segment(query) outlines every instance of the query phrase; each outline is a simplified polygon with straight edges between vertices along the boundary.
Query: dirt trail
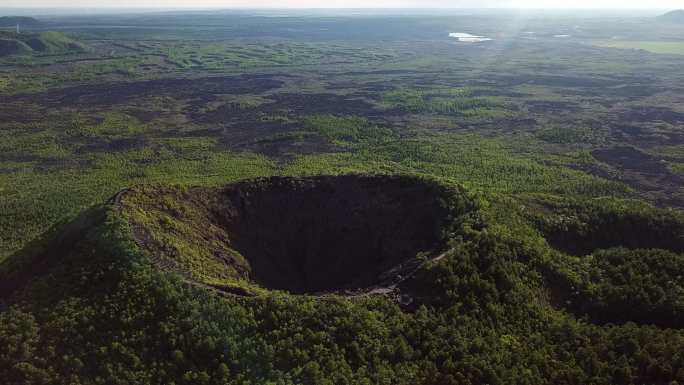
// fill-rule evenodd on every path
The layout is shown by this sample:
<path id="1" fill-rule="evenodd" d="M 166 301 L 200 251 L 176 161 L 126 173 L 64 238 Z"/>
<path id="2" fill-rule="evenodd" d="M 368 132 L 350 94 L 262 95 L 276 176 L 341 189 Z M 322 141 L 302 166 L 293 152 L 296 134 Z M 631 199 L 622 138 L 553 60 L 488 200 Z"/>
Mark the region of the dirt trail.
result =
<path id="1" fill-rule="evenodd" d="M 399 290 L 399 285 L 411 278 L 422 268 L 428 265 L 437 263 L 445 258 L 448 252 L 443 252 L 436 257 L 430 258 L 415 265 L 411 268 L 402 272 L 405 274 L 399 274 L 396 281 L 391 284 L 383 286 L 378 286 L 362 293 L 345 295 L 348 297 L 353 298 L 361 298 L 376 295 L 381 295 L 393 298 L 399 302 L 407 302 L 407 294 L 401 294 Z M 409 297 L 410 303 L 413 300 Z"/>

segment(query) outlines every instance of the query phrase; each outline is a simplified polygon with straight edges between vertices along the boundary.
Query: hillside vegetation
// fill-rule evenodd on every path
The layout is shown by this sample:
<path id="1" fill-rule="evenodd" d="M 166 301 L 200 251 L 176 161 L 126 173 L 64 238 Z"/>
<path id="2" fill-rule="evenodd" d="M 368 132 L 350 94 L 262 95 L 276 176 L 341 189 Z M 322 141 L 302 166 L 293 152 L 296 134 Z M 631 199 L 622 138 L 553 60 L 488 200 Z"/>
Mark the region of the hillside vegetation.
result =
<path id="1" fill-rule="evenodd" d="M 0 57 L 5 56 L 36 53 L 40 54 L 69 53 L 74 53 L 86 51 L 86 45 L 74 40 L 59 32 L 27 33 L 4 32 L 0 31 Z"/>
<path id="2" fill-rule="evenodd" d="M 166 193 L 156 202 L 144 191 L 116 195 L 107 205 L 91 208 L 69 224 L 61 225 L 0 265 L 0 293 L 5 309 L 0 316 L 0 340 L 5 348 L 0 358 L 0 371 L 7 384 L 77 383 L 126 384 L 504 384 L 674 384 L 684 380 L 684 335 L 680 329 L 663 329 L 656 325 L 683 327 L 682 281 L 681 230 L 667 243 L 654 242 L 648 233 L 635 232 L 631 226 L 640 226 L 654 233 L 671 230 L 667 222 L 684 229 L 684 220 L 678 215 L 645 207 L 637 213 L 619 201 L 593 201 L 589 207 L 533 195 L 521 200 L 495 196 L 465 198 L 460 190 L 410 177 L 396 180 L 406 192 L 425 183 L 438 191 L 465 215 L 452 217 L 457 225 L 445 227 L 446 252 L 434 260 L 427 259 L 386 294 L 292 295 L 286 290 L 238 289 L 240 273 L 233 276 L 232 286 L 201 284 L 187 277 L 207 277 L 204 241 L 218 246 L 235 238 L 236 227 L 222 238 L 188 241 L 180 248 L 178 243 L 162 242 L 172 249 L 149 248 L 146 243 L 192 230 L 202 216 L 199 205 L 208 195 L 181 187 L 156 187 Z M 561 226 L 557 223 L 604 223 L 608 220 L 623 223 L 615 235 L 586 228 L 595 240 L 592 247 L 607 247 L 576 259 L 550 246 L 537 230 L 578 232 L 576 225 Z M 296 189 L 309 200 L 341 188 L 321 179 L 293 180 L 284 183 L 324 183 L 322 189 Z M 268 185 L 258 182 L 234 197 L 240 202 Z M 238 267 L 226 258 L 224 268 L 214 262 L 215 271 Z M 266 220 L 259 214 L 237 223 Z M 244 278 L 259 277 L 245 265 Z M 362 276 L 368 267 L 352 262 Z M 255 250 L 242 249 L 248 262 Z M 277 244 L 261 243 L 265 253 Z M 172 267 L 176 262 L 184 266 L 186 274 Z M 286 212 L 279 220 L 287 222 L 292 213 Z M 642 219 L 629 225 L 634 214 Z M 399 246 L 398 239 L 384 247 Z"/>

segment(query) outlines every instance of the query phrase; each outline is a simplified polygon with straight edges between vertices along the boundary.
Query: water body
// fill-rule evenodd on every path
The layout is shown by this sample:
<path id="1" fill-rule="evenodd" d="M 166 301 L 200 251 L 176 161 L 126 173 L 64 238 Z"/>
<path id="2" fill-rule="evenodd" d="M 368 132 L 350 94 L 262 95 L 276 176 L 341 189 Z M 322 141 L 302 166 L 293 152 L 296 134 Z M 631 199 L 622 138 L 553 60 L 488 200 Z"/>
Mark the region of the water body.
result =
<path id="1" fill-rule="evenodd" d="M 455 38 L 460 42 L 476 43 L 479 42 L 490 41 L 494 39 L 492 39 L 487 37 L 469 34 L 470 33 L 462 33 L 458 32 L 460 33 L 451 33 L 450 32 L 449 37 Z"/>

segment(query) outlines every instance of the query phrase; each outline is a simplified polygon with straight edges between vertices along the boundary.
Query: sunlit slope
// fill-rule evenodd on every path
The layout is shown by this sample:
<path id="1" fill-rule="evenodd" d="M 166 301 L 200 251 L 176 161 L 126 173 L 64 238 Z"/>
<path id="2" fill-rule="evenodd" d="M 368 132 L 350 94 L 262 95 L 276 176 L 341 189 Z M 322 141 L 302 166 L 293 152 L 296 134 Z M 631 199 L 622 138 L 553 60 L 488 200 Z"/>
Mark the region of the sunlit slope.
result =
<path id="1" fill-rule="evenodd" d="M 59 32 L 27 33 L 4 32 L 0 31 L 0 57 L 4 56 L 36 53 L 41 54 L 79 52 L 86 50 L 86 45 L 74 40 Z"/>

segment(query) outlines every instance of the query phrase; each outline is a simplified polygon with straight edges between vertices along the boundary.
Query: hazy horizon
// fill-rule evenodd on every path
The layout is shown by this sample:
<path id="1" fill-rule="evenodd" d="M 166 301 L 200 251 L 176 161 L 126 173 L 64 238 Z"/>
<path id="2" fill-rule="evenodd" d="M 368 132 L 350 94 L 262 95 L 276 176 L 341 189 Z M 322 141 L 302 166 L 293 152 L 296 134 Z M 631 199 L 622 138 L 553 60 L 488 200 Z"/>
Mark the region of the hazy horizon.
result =
<path id="1" fill-rule="evenodd" d="M 432 7 L 406 7 L 402 8 L 392 7 L 377 8 L 367 7 L 323 8 L 290 7 L 290 8 L 264 6 L 224 7 L 198 6 L 189 7 L 157 6 L 149 6 L 141 5 L 136 7 L 126 6 L 117 7 L 104 5 L 94 6 L 36 6 L 9 7 L 2 5 L 0 9 L 0 16 L 13 16 L 54 17 L 141 14 L 158 14 L 180 12 L 201 13 L 206 12 L 243 14 L 255 16 L 306 16 L 310 17 L 341 16 L 454 16 L 473 15 L 488 16 L 514 14 L 524 17 L 572 17 L 593 18 L 616 17 L 653 17 L 677 8 L 668 7 L 642 8 L 533 8 L 491 7 L 487 8 L 477 7 L 444 8 Z"/>
<path id="2" fill-rule="evenodd" d="M 430 0 L 426 1 L 406 0 L 339 0 L 327 1 L 323 6 L 319 0 L 199 0 L 195 1 L 185 0 L 97 0 L 93 1 L 83 0 L 5 0 L 0 9 L 65 8 L 84 8 L 95 9 L 99 8 L 118 9 L 271 9 L 485 9 L 489 8 L 498 9 L 573 9 L 612 9 L 616 10 L 625 9 L 675 9 L 684 7 L 680 0 L 655 0 L 647 2 L 640 0 L 593 0 L 557 1 L 550 5 L 548 1 L 540 0 L 486 0 L 482 1 L 462 0 Z"/>

